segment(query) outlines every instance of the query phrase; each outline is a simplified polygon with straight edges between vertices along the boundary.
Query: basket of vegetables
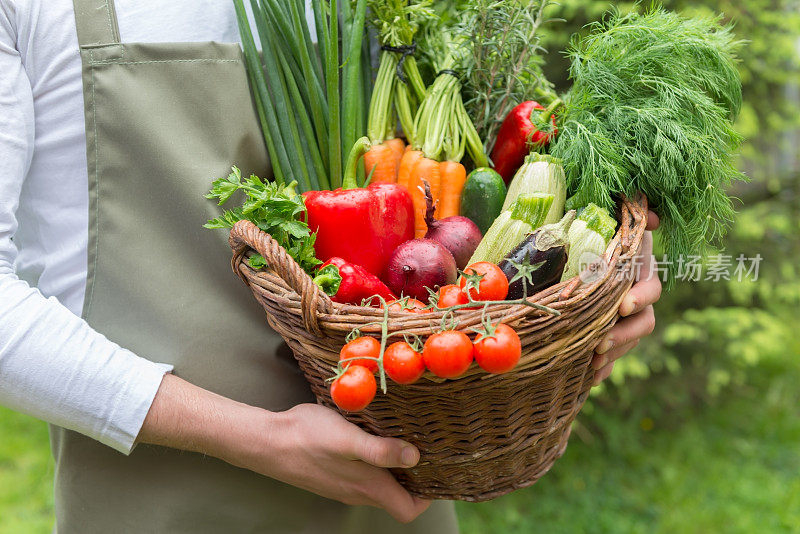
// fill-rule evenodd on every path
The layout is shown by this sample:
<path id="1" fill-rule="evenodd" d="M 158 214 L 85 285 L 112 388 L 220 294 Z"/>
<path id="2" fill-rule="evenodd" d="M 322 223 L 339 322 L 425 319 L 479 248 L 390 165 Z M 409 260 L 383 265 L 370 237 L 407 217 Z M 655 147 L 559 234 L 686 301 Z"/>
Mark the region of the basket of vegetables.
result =
<path id="1" fill-rule="evenodd" d="M 590 362 L 596 345 L 617 320 L 620 303 L 635 278 L 649 207 L 660 214 L 667 253 L 702 253 L 708 241 L 720 235 L 733 210 L 722 186 L 739 177 L 729 159 L 738 139 L 731 126 L 741 98 L 730 31 L 711 19 L 687 19 L 657 8 L 640 15 L 611 15 L 572 47 L 572 89 L 559 99 L 541 74 L 532 43 L 546 4 L 464 2 L 459 12 L 432 11 L 426 3 L 403 0 L 362 0 L 344 5 L 340 21 L 336 1 L 312 3 L 319 45 L 314 47 L 301 27 L 306 18 L 296 3 L 253 4 L 264 56 L 258 55 L 242 2 L 236 0 L 244 50 L 274 174 L 270 181 L 234 172 L 215 181 L 209 196 L 223 204 L 240 191 L 245 203 L 208 223 L 210 228 L 230 228 L 232 267 L 266 311 L 267 322 L 290 346 L 318 401 L 374 434 L 405 439 L 420 448 L 421 460 L 414 468 L 394 470 L 397 478 L 410 492 L 427 498 L 484 501 L 535 483 L 564 452 L 572 423 L 587 398 L 593 376 Z M 382 43 L 374 85 L 369 85 L 368 47 L 362 45 L 368 4 Z M 510 21 L 519 31 L 509 34 L 505 59 L 488 36 Z M 537 94 L 548 98 L 542 105 L 530 99 Z M 425 61 L 420 47 L 435 52 Z M 356 139 L 361 124 L 366 135 Z"/>

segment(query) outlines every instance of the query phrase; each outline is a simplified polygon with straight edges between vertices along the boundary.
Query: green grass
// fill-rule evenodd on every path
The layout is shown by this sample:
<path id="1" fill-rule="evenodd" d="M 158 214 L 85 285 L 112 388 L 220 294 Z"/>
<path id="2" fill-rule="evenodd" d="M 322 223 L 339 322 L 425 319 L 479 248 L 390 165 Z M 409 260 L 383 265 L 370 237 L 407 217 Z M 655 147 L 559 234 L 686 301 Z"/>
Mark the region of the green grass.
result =
<path id="1" fill-rule="evenodd" d="M 624 412 L 608 401 L 596 401 L 582 418 L 564 457 L 535 486 L 485 504 L 457 504 L 464 534 L 589 532 L 596 533 L 800 532 L 800 387 L 800 362 L 794 357 L 785 362 L 761 365 L 751 373 L 747 386 L 726 389 L 718 398 L 706 402 L 679 396 L 653 410 L 640 406 Z M 49 451 L 45 424 L 0 408 L 0 534 L 50 533 L 52 522 L 52 487 L 53 464 Z M 659 400 L 663 389 L 681 392 L 681 377 L 654 378 L 662 381 L 652 395 Z"/>
<path id="2" fill-rule="evenodd" d="M 0 408 L 0 534 L 34 534 L 51 532 L 53 521 L 53 502 L 52 495 L 53 461 L 50 453 L 47 428 L 45 424 L 25 416 Z"/>

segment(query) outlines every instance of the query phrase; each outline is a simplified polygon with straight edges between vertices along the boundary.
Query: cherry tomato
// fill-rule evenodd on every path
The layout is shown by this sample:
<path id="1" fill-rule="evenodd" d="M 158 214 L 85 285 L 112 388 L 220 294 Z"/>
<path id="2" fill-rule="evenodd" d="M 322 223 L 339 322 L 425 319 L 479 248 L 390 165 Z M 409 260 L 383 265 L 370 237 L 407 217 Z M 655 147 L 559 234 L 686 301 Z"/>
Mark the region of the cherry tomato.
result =
<path id="1" fill-rule="evenodd" d="M 498 374 L 508 372 L 516 366 L 521 356 L 521 342 L 516 332 L 506 324 L 500 323 L 494 328 L 494 337 L 477 336 L 474 345 L 474 357 L 479 366 L 488 372 Z"/>
<path id="2" fill-rule="evenodd" d="M 443 286 L 439 289 L 437 307 L 441 308 L 445 308 L 462 304 L 465 304 L 469 302 L 467 295 L 460 286 L 453 284 Z"/>
<path id="3" fill-rule="evenodd" d="M 374 398 L 377 390 L 377 385 L 374 375 L 365 367 L 358 365 L 350 365 L 341 376 L 334 380 L 331 386 L 331 396 L 336 405 L 341 409 L 346 411 L 355 412 L 362 410 L 369 405 Z"/>
<path id="4" fill-rule="evenodd" d="M 466 334 L 452 330 L 448 330 L 431 335 L 424 344 L 423 355 L 424 362 L 428 369 L 436 375 L 443 378 L 455 378 L 463 374 L 469 367 L 473 359 L 473 344 Z"/>
<path id="5" fill-rule="evenodd" d="M 481 301 L 504 300 L 508 293 L 508 289 L 509 285 L 508 280 L 502 270 L 496 265 L 490 262 L 477 262 L 467 267 L 464 272 L 469 275 L 483 275 L 479 282 L 477 290 L 474 287 L 469 290 L 469 294 L 473 300 Z M 459 284 L 462 289 L 466 287 L 467 283 L 466 277 L 462 276 L 460 279 Z"/>
<path id="6" fill-rule="evenodd" d="M 422 302 L 413 298 L 409 298 L 405 299 L 393 301 L 389 303 L 389 311 L 402 311 L 408 313 L 428 313 L 433 311 L 430 309 L 425 309 L 426 305 Z"/>
<path id="7" fill-rule="evenodd" d="M 399 384 L 410 384 L 416 382 L 424 373 L 426 369 L 422 354 L 415 351 L 406 341 L 400 341 L 391 344 L 385 349 L 383 363 L 386 374 L 393 380 Z"/>
<path id="8" fill-rule="evenodd" d="M 340 361 L 352 358 L 361 358 L 363 359 L 352 360 L 343 364 L 343 366 L 354 365 L 359 365 L 364 367 L 374 373 L 378 370 L 378 364 L 376 360 L 366 359 L 367 358 L 378 358 L 380 355 L 380 342 L 373 337 L 363 336 L 355 339 L 346 344 L 340 351 Z"/>

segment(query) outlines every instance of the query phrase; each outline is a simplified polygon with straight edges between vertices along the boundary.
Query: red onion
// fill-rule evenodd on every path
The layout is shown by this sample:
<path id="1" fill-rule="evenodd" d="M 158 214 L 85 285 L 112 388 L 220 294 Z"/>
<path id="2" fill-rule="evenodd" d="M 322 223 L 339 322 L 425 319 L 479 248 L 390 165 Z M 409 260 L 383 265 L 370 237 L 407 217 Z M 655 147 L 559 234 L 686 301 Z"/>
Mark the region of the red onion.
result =
<path id="1" fill-rule="evenodd" d="M 425 238 L 438 242 L 450 252 L 455 260 L 457 268 L 464 270 L 482 238 L 480 230 L 476 224 L 468 218 L 463 216 L 452 216 L 438 220 L 434 218 L 434 207 L 428 182 L 424 181 L 425 192 L 427 207 L 425 221 L 428 229 Z"/>
<path id="2" fill-rule="evenodd" d="M 394 294 L 413 297 L 424 302 L 428 302 L 429 294 L 426 288 L 434 289 L 439 286 L 455 283 L 457 274 L 456 263 L 451 253 L 438 242 L 423 238 L 408 241 L 399 246 L 390 257 L 385 281 Z"/>

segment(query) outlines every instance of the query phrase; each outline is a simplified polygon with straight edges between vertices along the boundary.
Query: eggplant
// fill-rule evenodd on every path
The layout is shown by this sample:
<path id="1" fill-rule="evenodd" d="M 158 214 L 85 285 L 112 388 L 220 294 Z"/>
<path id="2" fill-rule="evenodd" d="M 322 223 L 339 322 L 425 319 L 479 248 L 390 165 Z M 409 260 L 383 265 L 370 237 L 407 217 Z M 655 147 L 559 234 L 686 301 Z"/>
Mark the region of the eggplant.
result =
<path id="1" fill-rule="evenodd" d="M 569 245 L 568 236 L 568 230 L 576 215 L 575 211 L 571 210 L 557 223 L 544 225 L 527 237 L 500 262 L 499 266 L 509 281 L 508 300 L 520 299 L 526 296 L 531 296 L 538 292 L 559 282 L 567 262 Z M 520 265 L 529 265 L 535 267 L 529 276 L 517 277 Z"/>

